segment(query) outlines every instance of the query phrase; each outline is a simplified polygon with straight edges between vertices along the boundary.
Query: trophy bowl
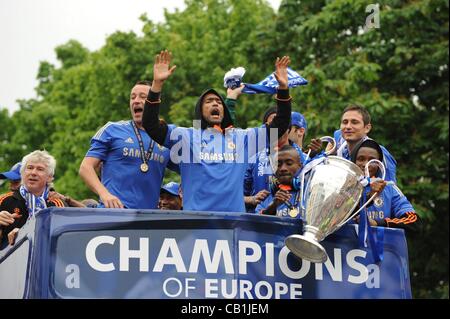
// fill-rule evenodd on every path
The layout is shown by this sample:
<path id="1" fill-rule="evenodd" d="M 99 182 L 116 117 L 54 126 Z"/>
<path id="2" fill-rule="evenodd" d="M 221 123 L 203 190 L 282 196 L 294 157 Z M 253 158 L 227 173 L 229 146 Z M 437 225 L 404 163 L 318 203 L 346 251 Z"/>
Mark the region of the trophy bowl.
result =
<path id="1" fill-rule="evenodd" d="M 357 165 L 341 157 L 333 156 L 327 156 L 322 162 L 311 169 L 306 183 L 304 195 L 301 200 L 306 208 L 303 212 L 303 220 L 305 224 L 303 235 L 296 234 L 288 236 L 285 240 L 285 244 L 291 252 L 299 258 L 318 263 L 327 261 L 328 256 L 324 248 L 319 242 L 345 224 L 358 204 L 364 188 L 360 181 L 364 173 Z"/>

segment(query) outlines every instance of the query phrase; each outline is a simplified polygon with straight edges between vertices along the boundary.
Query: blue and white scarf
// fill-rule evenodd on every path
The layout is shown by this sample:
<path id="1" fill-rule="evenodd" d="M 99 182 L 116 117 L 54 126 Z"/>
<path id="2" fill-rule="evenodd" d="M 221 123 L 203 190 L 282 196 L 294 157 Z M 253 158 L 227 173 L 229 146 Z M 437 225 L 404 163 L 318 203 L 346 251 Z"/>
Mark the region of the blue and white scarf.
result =
<path id="1" fill-rule="evenodd" d="M 47 186 L 45 188 L 41 196 L 36 196 L 28 191 L 26 187 L 23 185 L 21 185 L 19 190 L 21 195 L 25 200 L 29 215 L 28 218 L 29 219 L 33 216 L 39 211 L 43 209 L 47 208 L 47 206 L 46 202 L 48 198 L 49 190 Z"/>
<path id="2" fill-rule="evenodd" d="M 253 94 L 263 93 L 270 94 L 275 94 L 279 85 L 273 73 L 270 73 L 266 78 L 259 82 L 255 84 L 244 83 L 245 86 L 242 93 Z M 225 74 L 224 79 L 224 87 L 233 89 L 240 86 L 243 77 L 245 73 L 245 70 L 242 66 L 237 68 L 233 68 Z M 308 81 L 295 71 L 287 67 L 288 73 L 288 87 L 291 88 L 299 86 L 308 84 Z"/>

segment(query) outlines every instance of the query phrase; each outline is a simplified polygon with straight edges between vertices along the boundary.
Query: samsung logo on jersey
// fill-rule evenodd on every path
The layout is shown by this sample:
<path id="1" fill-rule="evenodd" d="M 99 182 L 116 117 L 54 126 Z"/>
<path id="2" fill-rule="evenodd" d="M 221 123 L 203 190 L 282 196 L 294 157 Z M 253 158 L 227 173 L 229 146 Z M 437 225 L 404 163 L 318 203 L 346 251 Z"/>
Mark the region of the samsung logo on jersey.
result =
<path id="1" fill-rule="evenodd" d="M 384 219 L 385 217 L 384 211 L 368 211 L 367 213 L 368 217 L 375 220 L 380 219 Z"/>
<path id="2" fill-rule="evenodd" d="M 194 121 L 193 129 L 186 129 L 176 128 L 171 131 L 169 139 L 173 144 L 170 148 L 170 158 L 174 164 L 183 163 L 199 163 L 202 161 L 221 162 L 251 163 L 255 163 L 256 159 L 255 154 L 266 149 L 270 149 L 277 145 L 278 137 L 278 129 L 272 127 L 268 133 L 266 128 L 238 129 L 233 128 L 227 129 L 223 132 L 211 128 L 203 130 L 199 129 L 200 125 L 200 121 Z"/>
<path id="3" fill-rule="evenodd" d="M 130 157 L 141 158 L 140 150 L 139 149 L 123 147 L 123 156 L 126 157 Z M 157 161 L 161 163 L 163 163 L 165 159 L 163 155 L 153 152 L 150 157 L 150 160 Z M 146 150 L 145 152 L 145 156 L 147 156 L 148 152 Z"/>
<path id="4" fill-rule="evenodd" d="M 238 158 L 238 154 L 232 153 L 212 153 L 200 152 L 198 157 L 200 160 L 209 161 L 236 161 Z"/>

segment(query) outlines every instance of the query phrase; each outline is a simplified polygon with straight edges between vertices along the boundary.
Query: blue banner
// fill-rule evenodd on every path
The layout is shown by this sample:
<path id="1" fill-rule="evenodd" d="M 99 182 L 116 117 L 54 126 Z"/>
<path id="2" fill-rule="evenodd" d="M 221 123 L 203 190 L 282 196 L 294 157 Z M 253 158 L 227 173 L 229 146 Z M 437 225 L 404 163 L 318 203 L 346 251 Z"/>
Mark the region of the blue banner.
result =
<path id="1" fill-rule="evenodd" d="M 300 233 L 301 221 L 269 216 L 261 216 L 248 214 L 172 212 L 98 209 L 61 209 L 51 208 L 40 212 L 21 229 L 16 246 L 0 249 L 0 280 L 8 280 L 18 288 L 0 291 L 0 297 L 31 298 L 157 298 L 162 299 L 201 298 L 278 299 L 355 298 L 411 298 L 406 240 L 402 230 L 384 229 L 384 261 L 375 263 L 369 249 L 358 247 L 357 225 L 348 225 L 326 238 L 322 243 L 330 258 L 324 263 L 317 264 L 298 259 L 284 246 L 284 238 L 291 234 Z M 17 270 L 11 270 L 18 262 L 26 265 Z"/>

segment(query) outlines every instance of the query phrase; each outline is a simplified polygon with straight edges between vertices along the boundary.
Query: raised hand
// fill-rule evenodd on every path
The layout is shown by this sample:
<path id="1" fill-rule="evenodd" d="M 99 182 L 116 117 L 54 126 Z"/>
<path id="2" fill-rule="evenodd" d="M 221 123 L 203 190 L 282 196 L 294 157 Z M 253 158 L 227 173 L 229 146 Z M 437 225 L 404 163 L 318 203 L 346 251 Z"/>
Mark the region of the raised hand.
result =
<path id="1" fill-rule="evenodd" d="M 153 80 L 152 91 L 159 92 L 162 86 L 162 83 L 169 78 L 176 68 L 176 65 L 170 67 L 170 63 L 172 58 L 172 53 L 166 50 L 164 50 L 155 56 L 155 60 L 153 68 Z"/>
<path id="2" fill-rule="evenodd" d="M 277 80 L 279 84 L 279 89 L 288 89 L 288 77 L 287 68 L 290 63 L 290 59 L 289 56 L 284 56 L 280 59 L 278 56 L 275 63 L 276 70 L 274 73 L 274 75 Z"/>
<path id="3" fill-rule="evenodd" d="M 155 62 L 153 68 L 153 80 L 158 81 L 164 81 L 168 79 L 173 72 L 175 70 L 176 66 L 169 67 L 172 57 L 172 53 L 166 50 L 164 50 L 155 56 Z"/>
<path id="4" fill-rule="evenodd" d="M 241 85 L 235 89 L 227 88 L 227 98 L 228 98 L 232 99 L 237 100 L 240 95 L 241 95 L 243 90 L 245 86 L 242 82 Z"/>

